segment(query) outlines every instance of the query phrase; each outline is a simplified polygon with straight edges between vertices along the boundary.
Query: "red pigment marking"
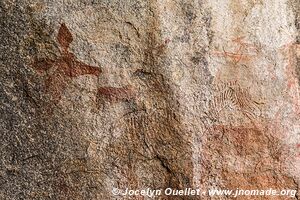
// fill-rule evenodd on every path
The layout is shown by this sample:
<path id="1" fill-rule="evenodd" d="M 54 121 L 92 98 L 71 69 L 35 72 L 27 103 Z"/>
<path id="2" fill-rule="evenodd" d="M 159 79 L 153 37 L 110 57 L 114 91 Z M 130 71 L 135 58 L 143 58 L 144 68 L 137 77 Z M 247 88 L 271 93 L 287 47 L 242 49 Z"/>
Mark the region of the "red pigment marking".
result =
<path id="1" fill-rule="evenodd" d="M 284 55 L 286 56 L 288 64 L 287 64 L 286 68 L 287 72 L 286 73 L 289 78 L 288 84 L 288 88 L 290 88 L 294 85 L 297 84 L 297 79 L 295 78 L 296 74 L 294 67 L 296 65 L 295 61 L 296 59 L 296 55 L 297 51 L 300 46 L 299 44 L 296 44 L 292 42 L 283 46 L 281 49 L 282 50 Z"/>
<path id="2" fill-rule="evenodd" d="M 40 60 L 36 60 L 33 64 L 33 68 L 39 73 L 47 73 L 51 69 L 56 68 L 50 75 L 48 74 L 46 79 L 45 84 L 47 91 L 51 93 L 54 98 L 59 100 L 64 89 L 68 83 L 71 79 L 83 75 L 89 75 L 100 76 L 101 70 L 99 67 L 91 66 L 82 62 L 77 59 L 75 55 L 68 50 L 71 42 L 74 40 L 71 33 L 65 24 L 63 23 L 60 27 L 57 38 L 57 40 L 61 48 L 61 56 L 54 60 L 49 59 L 45 58 Z"/>
<path id="3" fill-rule="evenodd" d="M 134 98 L 135 94 L 131 86 L 127 86 L 119 88 L 111 87 L 102 87 L 98 89 L 98 97 L 101 98 L 101 97 L 109 100 L 109 101 L 114 103 L 122 101 L 129 100 Z"/>
<path id="4" fill-rule="evenodd" d="M 73 40 L 72 34 L 64 23 L 60 27 L 57 38 L 59 44 L 61 49 L 61 55 L 58 59 L 53 60 L 46 58 L 40 60 L 36 60 L 33 64 L 33 68 L 40 74 L 46 74 L 47 77 L 45 81 L 46 90 L 50 93 L 55 100 L 60 100 L 62 93 L 72 78 L 74 78 L 83 75 L 89 75 L 100 76 L 101 70 L 99 67 L 91 66 L 80 61 L 76 57 L 73 53 L 69 52 L 69 47 Z M 135 96 L 132 88 L 128 86 L 120 88 L 110 87 L 102 87 L 98 88 L 98 97 L 103 97 L 108 100 L 112 102 L 118 102 L 131 99 Z M 164 43 L 168 44 L 168 40 Z"/>
<path id="5" fill-rule="evenodd" d="M 226 50 L 222 51 L 217 51 L 213 52 L 216 56 L 220 56 L 223 57 L 228 58 L 236 64 L 240 62 L 241 61 L 248 61 L 253 57 L 257 55 L 257 51 L 258 51 L 256 46 L 249 43 L 243 42 L 244 37 L 239 37 L 237 38 L 232 40 L 232 42 L 237 44 L 238 45 L 234 52 L 227 52 Z M 244 52 L 246 51 L 247 53 Z"/>
<path id="6" fill-rule="evenodd" d="M 283 55 L 285 56 L 287 60 L 286 71 L 285 71 L 287 79 L 287 92 L 291 98 L 292 101 L 294 106 L 294 110 L 298 115 L 300 112 L 300 105 L 299 86 L 297 77 L 296 72 L 296 67 L 297 63 L 296 62 L 297 54 L 300 48 L 300 45 L 293 42 L 290 42 L 285 45 L 284 44 L 280 50 L 281 50 Z"/>
<path id="7" fill-rule="evenodd" d="M 167 39 L 166 38 L 164 42 L 166 46 L 168 44 L 172 41 L 168 38 Z"/>
<path id="8" fill-rule="evenodd" d="M 300 147 L 300 143 L 295 146 L 299 149 Z M 300 153 L 299 152 L 298 157 L 300 157 Z"/>
<path id="9" fill-rule="evenodd" d="M 171 41 L 168 37 L 167 39 L 165 39 L 162 43 L 155 47 L 154 48 L 153 50 L 156 51 L 157 54 L 161 54 Z"/>

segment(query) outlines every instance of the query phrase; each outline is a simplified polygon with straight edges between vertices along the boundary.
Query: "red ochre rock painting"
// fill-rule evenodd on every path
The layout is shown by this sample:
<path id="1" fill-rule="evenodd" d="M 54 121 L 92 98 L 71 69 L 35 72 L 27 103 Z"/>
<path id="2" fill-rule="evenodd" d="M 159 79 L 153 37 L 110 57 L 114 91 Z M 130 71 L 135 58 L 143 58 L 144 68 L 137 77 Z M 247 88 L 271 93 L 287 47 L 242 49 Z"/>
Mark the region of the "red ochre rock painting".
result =
<path id="1" fill-rule="evenodd" d="M 280 50 L 282 54 L 286 59 L 285 72 L 287 79 L 287 88 L 286 92 L 289 96 L 290 97 L 293 104 L 295 113 L 298 115 L 300 114 L 300 106 L 299 85 L 299 81 L 297 77 L 297 58 L 299 58 L 300 52 L 300 44 L 298 44 L 294 42 L 291 42 L 284 45 L 280 48 Z"/>
<path id="2" fill-rule="evenodd" d="M 102 87 L 98 88 L 98 98 L 106 99 L 107 100 L 112 103 L 117 103 L 117 102 L 129 100 L 134 98 L 135 97 L 135 93 L 132 87 L 130 86 L 126 86 L 124 87 L 117 88 L 113 87 Z"/>
<path id="3" fill-rule="evenodd" d="M 299 143 L 296 145 L 298 151 L 299 149 L 300 151 L 300 143 Z M 299 152 L 297 156 L 300 157 L 300 153 Z"/>
<path id="4" fill-rule="evenodd" d="M 214 54 L 215 55 L 219 57 L 223 57 L 226 59 L 228 59 L 235 64 L 239 63 L 241 61 L 247 61 L 251 60 L 255 55 L 256 57 L 258 53 L 258 49 L 255 45 L 245 42 L 244 41 L 244 37 L 239 37 L 232 40 L 231 41 L 237 45 L 237 46 L 233 52 L 229 52 L 224 49 L 223 51 L 215 51 Z"/>
<path id="5" fill-rule="evenodd" d="M 205 165 L 204 168 L 219 174 L 224 181 L 224 187 L 231 188 L 246 188 L 250 182 L 252 186 L 258 187 L 280 188 L 285 187 L 294 188 L 295 184 L 294 179 L 281 171 L 281 163 L 285 162 L 286 156 L 289 152 L 288 149 L 281 148 L 280 141 L 277 137 L 273 137 L 269 129 L 269 123 L 259 122 L 252 125 L 250 124 L 246 124 L 238 126 L 230 125 L 216 125 L 211 127 L 212 133 L 207 140 L 207 142 L 204 146 L 204 159 L 207 158 L 211 159 L 203 162 L 207 165 Z M 208 164 L 220 159 L 218 156 L 233 157 L 239 157 L 247 162 L 239 163 L 246 166 L 245 171 L 240 171 L 241 168 L 235 169 L 236 161 L 240 162 L 236 158 L 233 166 L 229 158 L 222 161 L 222 168 L 217 169 L 214 165 Z M 264 155 L 264 159 L 261 161 L 261 155 Z M 279 177 L 281 181 L 277 181 Z M 209 178 L 204 176 L 203 178 Z"/>
<path id="6" fill-rule="evenodd" d="M 75 78 L 82 75 L 92 75 L 97 76 L 101 73 L 101 69 L 99 67 L 91 66 L 80 61 L 76 57 L 73 53 L 69 52 L 69 48 L 70 44 L 73 40 L 72 34 L 64 23 L 60 27 L 57 38 L 57 40 L 61 48 L 61 56 L 54 60 L 46 58 L 40 60 L 36 60 L 33 64 L 33 68 L 40 74 L 46 74 L 46 78 L 45 83 L 46 91 L 51 94 L 52 98 L 57 99 L 55 100 L 60 100 L 62 93 L 72 78 Z"/>
<path id="7" fill-rule="evenodd" d="M 68 84 L 72 79 L 82 75 L 88 75 L 99 76 L 102 71 L 99 67 L 89 65 L 82 62 L 78 60 L 74 54 L 69 51 L 69 47 L 73 39 L 72 34 L 64 23 L 62 23 L 57 36 L 57 40 L 60 46 L 61 50 L 61 56 L 54 60 L 46 58 L 39 60 L 34 61 L 33 67 L 38 73 L 42 75 L 46 75 L 45 85 L 47 93 L 49 93 L 54 100 L 59 101 L 64 90 Z M 117 102 L 129 99 L 133 96 L 133 89 L 129 86 L 121 88 L 109 87 L 101 87 L 97 90 L 98 92 L 98 97 L 106 97 L 105 99 L 113 102 Z"/>

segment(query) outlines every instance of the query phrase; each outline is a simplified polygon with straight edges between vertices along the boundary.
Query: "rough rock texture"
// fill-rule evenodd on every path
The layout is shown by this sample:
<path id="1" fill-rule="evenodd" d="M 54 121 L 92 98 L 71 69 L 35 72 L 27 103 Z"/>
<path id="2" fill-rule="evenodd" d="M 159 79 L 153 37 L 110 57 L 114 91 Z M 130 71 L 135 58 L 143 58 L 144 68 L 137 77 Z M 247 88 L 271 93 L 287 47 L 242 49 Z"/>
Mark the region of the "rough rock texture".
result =
<path id="1" fill-rule="evenodd" d="M 299 190 L 300 176 L 300 98 L 299 93 L 300 67 L 300 0 L 98 0 L 57 0 L 0 0 L 0 35 L 0 115 L 1 147 L 0 177 L 0 199 L 83 199 L 152 199 L 148 197 L 131 197 L 113 196 L 112 189 L 175 188 L 200 188 L 204 190 L 215 187 L 232 189 L 241 188 L 263 189 L 268 188 Z M 161 196 L 154 199 L 200 199 L 200 197 L 173 197 Z M 201 199 L 226 199 L 226 197 L 212 197 L 202 196 Z"/>

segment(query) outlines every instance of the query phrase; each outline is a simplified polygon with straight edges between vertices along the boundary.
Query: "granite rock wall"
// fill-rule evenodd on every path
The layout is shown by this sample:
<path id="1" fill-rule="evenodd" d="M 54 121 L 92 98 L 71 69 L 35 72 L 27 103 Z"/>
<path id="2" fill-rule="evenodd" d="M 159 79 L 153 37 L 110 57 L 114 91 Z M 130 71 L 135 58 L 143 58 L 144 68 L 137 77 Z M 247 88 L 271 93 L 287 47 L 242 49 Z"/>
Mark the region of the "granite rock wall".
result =
<path id="1" fill-rule="evenodd" d="M 39 0 L 1 0 L 0 5 L 1 24 L 0 35 L 0 115 L 1 147 L 0 178 L 0 199 L 92 199 L 229 199 L 233 197 L 183 196 L 132 197 L 126 196 L 113 196 L 113 188 L 128 189 L 200 188 L 204 191 L 211 188 L 299 189 L 300 177 L 300 99 L 299 92 L 300 70 L 300 2 L 296 0 L 159 0 L 85 0 Z M 263 197 L 240 197 L 240 199 L 260 199 Z"/>

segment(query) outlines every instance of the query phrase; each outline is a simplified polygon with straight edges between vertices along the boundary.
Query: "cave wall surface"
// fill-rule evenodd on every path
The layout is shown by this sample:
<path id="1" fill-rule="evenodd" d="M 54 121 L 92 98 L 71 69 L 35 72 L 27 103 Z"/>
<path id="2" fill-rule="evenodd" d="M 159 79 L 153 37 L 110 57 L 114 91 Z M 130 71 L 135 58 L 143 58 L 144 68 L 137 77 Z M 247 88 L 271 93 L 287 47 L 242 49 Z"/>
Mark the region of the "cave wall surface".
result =
<path id="1" fill-rule="evenodd" d="M 263 189 L 268 188 L 300 190 L 300 99 L 299 92 L 300 70 L 300 0 L 92 0 L 0 0 L 0 7 L 0 117 L 0 158 L 0 199 L 76 199 L 80 200 L 131 199 L 229 199 L 232 197 L 184 196 L 169 196 L 146 197 L 113 196 L 113 188 L 126 189 L 194 188 Z"/>

